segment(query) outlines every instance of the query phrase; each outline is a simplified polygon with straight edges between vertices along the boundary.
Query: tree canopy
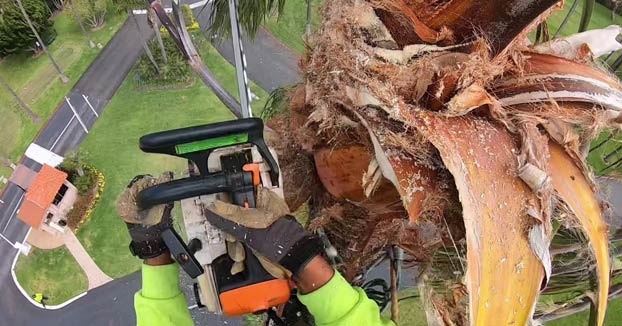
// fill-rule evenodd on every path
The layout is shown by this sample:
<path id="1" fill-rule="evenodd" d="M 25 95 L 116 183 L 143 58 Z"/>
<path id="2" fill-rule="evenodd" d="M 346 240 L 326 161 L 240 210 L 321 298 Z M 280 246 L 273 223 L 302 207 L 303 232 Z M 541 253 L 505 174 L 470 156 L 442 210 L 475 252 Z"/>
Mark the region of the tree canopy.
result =
<path id="1" fill-rule="evenodd" d="M 148 7 L 149 6 L 146 0 L 112 0 L 113 4 L 116 8 L 119 11 L 124 12 L 128 10 L 140 9 L 144 9 Z"/>
<path id="2" fill-rule="evenodd" d="M 36 39 L 34 34 L 28 25 L 19 8 L 13 0 L 0 0 L 0 57 L 17 51 L 24 50 L 35 49 Z M 37 31 L 41 34 L 43 34 L 52 27 L 53 23 L 50 19 L 51 13 L 45 1 L 43 0 L 22 0 L 23 5 Z"/>
<path id="3" fill-rule="evenodd" d="M 78 14 L 84 22 L 86 22 L 90 27 L 94 29 L 102 26 L 105 22 L 105 18 L 108 10 L 109 0 L 71 0 L 72 11 L 72 15 Z"/>

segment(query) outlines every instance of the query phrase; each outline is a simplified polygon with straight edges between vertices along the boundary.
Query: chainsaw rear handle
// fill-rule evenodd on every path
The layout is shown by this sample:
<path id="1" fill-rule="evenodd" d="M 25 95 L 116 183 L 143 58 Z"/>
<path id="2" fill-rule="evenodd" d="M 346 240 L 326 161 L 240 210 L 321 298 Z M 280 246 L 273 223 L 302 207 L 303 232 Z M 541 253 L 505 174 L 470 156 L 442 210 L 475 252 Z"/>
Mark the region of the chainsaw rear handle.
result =
<path id="1" fill-rule="evenodd" d="M 222 172 L 201 176 L 191 177 L 175 180 L 150 187 L 143 190 L 137 195 L 137 205 L 142 209 L 146 209 L 155 206 L 194 197 L 224 192 L 243 195 L 243 192 L 254 191 L 253 178 L 252 172 L 247 172 L 232 174 L 227 174 Z M 235 198 L 232 200 L 242 202 L 249 201 L 250 207 L 254 207 L 254 198 Z"/>
<path id="2" fill-rule="evenodd" d="M 279 167 L 269 150 L 263 138 L 264 125 L 262 120 L 258 118 L 247 118 L 204 125 L 159 132 L 140 137 L 140 147 L 143 152 L 167 154 L 192 160 L 197 166 L 202 175 L 208 175 L 207 160 L 211 152 L 215 149 L 249 143 L 255 145 L 262 156 L 266 161 L 270 169 L 270 176 L 273 185 L 277 186 L 279 177 Z"/>

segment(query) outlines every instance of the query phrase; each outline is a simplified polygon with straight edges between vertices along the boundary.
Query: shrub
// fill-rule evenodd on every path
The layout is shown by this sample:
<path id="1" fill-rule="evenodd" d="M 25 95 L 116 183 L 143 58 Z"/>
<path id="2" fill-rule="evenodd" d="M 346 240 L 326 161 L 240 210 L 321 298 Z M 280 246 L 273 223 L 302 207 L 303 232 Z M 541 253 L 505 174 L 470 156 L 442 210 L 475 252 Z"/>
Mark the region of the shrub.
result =
<path id="1" fill-rule="evenodd" d="M 188 27 L 188 26 L 192 26 L 195 22 L 194 16 L 192 10 L 188 4 L 183 4 L 181 7 L 181 9 L 185 25 Z"/>
<path id="2" fill-rule="evenodd" d="M 136 77 L 136 81 L 139 86 L 163 86 L 181 84 L 190 82 L 192 77 L 190 67 L 172 39 L 163 33 L 163 41 L 168 61 L 165 65 L 160 54 L 160 48 L 156 39 L 150 42 L 149 46 L 160 69 L 160 73 L 158 73 L 146 54 L 142 56 L 135 67 Z"/>
<path id="3" fill-rule="evenodd" d="M 96 170 L 85 163 L 89 153 L 83 152 L 80 153 L 76 152 L 71 152 L 65 156 L 65 158 L 58 168 L 68 174 L 68 179 L 77 189 L 80 195 L 84 195 L 95 186 L 96 178 L 97 180 Z"/>
<path id="4" fill-rule="evenodd" d="M 77 200 L 74 204 L 72 209 L 68 213 L 66 217 L 67 221 L 67 225 L 74 231 L 79 225 L 86 213 L 90 208 L 95 197 L 95 194 L 92 190 L 85 195 L 79 196 Z"/>
<path id="5" fill-rule="evenodd" d="M 91 29 L 95 29 L 100 27 L 104 25 L 107 13 L 109 2 L 108 0 L 72 0 L 71 5 L 73 10 L 69 11 L 74 18 L 77 13 L 81 18 Z"/>
<path id="6" fill-rule="evenodd" d="M 97 183 L 97 190 L 91 188 L 83 195 L 79 196 L 72 209 L 68 213 L 66 217 L 68 226 L 73 230 L 76 231 L 80 225 L 84 224 L 90 217 L 102 195 L 105 187 L 105 179 L 102 173 L 94 168 L 89 168 L 90 171 L 94 176 Z"/>
<path id="7" fill-rule="evenodd" d="M 92 170 L 87 168 L 82 176 L 78 175 L 73 181 L 69 181 L 77 188 L 79 194 L 82 195 L 86 194 L 90 190 L 95 186 L 96 176 Z"/>

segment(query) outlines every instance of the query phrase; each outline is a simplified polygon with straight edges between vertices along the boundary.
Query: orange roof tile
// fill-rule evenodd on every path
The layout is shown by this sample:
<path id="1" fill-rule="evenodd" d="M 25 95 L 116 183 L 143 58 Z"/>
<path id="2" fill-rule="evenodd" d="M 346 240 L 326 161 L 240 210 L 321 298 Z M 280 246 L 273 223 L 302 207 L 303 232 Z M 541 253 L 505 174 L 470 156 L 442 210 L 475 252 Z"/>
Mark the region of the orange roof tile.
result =
<path id="1" fill-rule="evenodd" d="M 67 178 L 67 174 L 48 165 L 44 165 L 26 193 L 23 203 L 17 216 L 27 224 L 33 227 L 38 228 L 45 217 L 45 213 L 53 201 L 61 186 Z"/>
<path id="2" fill-rule="evenodd" d="M 46 215 L 47 207 L 43 208 L 38 206 L 34 203 L 30 201 L 25 200 L 22 204 L 18 214 L 18 218 L 28 225 L 36 229 L 40 227 Z"/>

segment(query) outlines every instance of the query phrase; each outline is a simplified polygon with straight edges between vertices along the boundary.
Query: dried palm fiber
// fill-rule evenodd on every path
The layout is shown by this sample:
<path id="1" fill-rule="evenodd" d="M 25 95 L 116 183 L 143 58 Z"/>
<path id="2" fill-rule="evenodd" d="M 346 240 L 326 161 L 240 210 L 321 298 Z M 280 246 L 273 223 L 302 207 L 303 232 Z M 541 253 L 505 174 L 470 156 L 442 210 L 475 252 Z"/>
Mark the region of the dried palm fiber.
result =
<path id="1" fill-rule="evenodd" d="M 307 159 L 312 158 L 315 176 L 312 187 L 300 180 L 289 187 L 306 187 L 315 218 L 310 227 L 323 228 L 343 259 L 342 269 L 350 281 L 374 263 L 389 245 L 400 245 L 425 267 L 424 281 L 443 279 L 435 263 L 438 252 L 456 248 L 450 274 L 443 289 L 426 287 L 424 293 L 431 301 L 427 315 L 437 325 L 527 325 L 531 320 L 538 297 L 556 269 L 548 247 L 557 229 L 552 227 L 552 218 L 571 219 L 588 240 L 582 247 L 593 255 L 599 282 L 597 322 L 602 326 L 607 298 L 609 262 L 606 226 L 595 195 L 596 187 L 584 161 L 587 144 L 603 128 L 619 128 L 622 93 L 619 81 L 590 61 L 589 51 L 580 51 L 580 55 L 556 56 L 553 46 L 546 52 L 526 46 L 527 34 L 554 10 L 558 1 L 513 0 L 509 1 L 421 0 L 334 0 L 325 3 L 320 31 L 311 39 L 309 52 L 303 65 L 305 82 L 292 91 L 292 107 L 283 115 L 281 127 Z M 561 215 L 559 207 L 566 207 L 572 214 Z"/>

